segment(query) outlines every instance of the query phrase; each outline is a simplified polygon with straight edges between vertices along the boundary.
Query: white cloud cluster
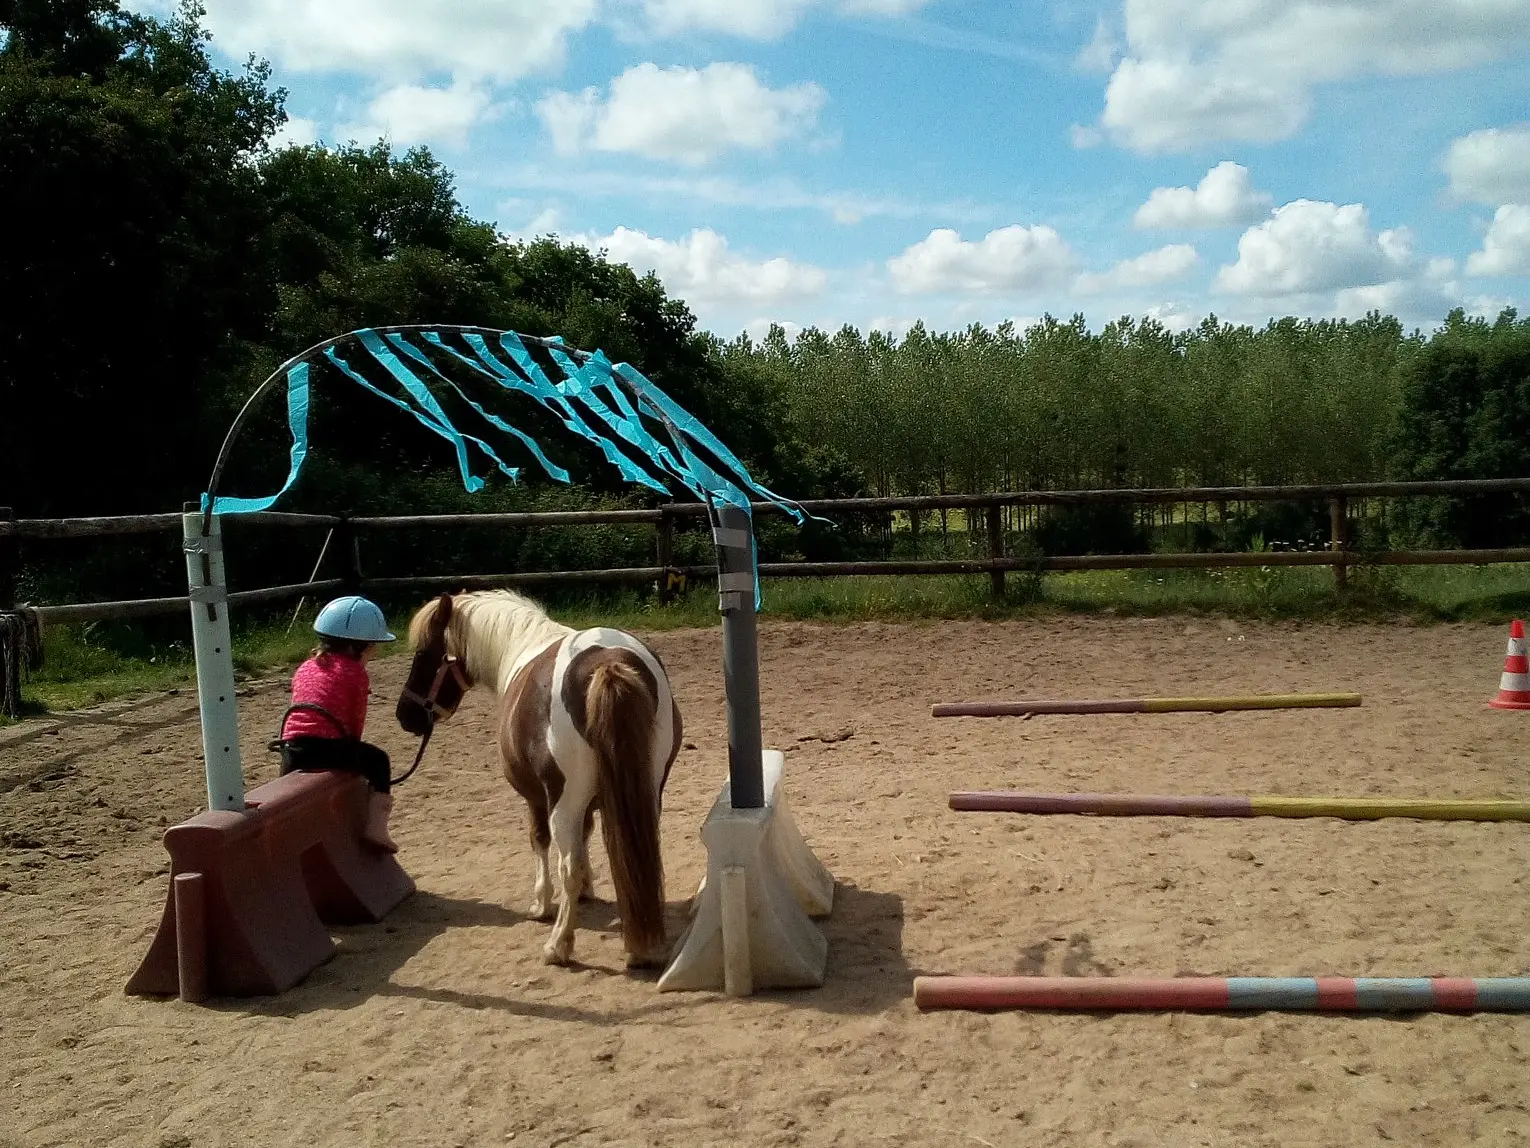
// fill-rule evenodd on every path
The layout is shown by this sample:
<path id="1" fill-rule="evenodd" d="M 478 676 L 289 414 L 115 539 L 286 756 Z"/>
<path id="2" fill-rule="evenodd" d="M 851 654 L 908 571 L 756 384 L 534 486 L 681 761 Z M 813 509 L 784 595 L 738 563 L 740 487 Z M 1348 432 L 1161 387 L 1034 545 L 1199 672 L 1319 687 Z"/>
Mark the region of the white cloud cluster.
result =
<path id="1" fill-rule="evenodd" d="M 353 0 L 206 0 L 206 24 L 221 46 L 237 56 L 253 51 L 290 70 L 305 72 L 359 72 L 395 82 L 417 81 L 429 73 L 448 73 L 462 81 L 509 81 L 559 66 L 568 37 L 586 28 L 596 17 L 600 0 Z"/>
<path id="2" fill-rule="evenodd" d="M 1223 161 L 1208 171 L 1196 187 L 1161 187 L 1154 190 L 1134 215 L 1134 224 L 1139 228 L 1207 228 L 1248 225 L 1264 218 L 1272 208 L 1273 198 L 1267 192 L 1255 191 L 1248 169 L 1232 161 Z"/>
<path id="3" fill-rule="evenodd" d="M 790 31 L 811 8 L 822 8 L 848 15 L 866 15 L 892 17 L 907 15 L 925 6 L 931 0 L 643 0 L 643 9 L 650 28 L 662 35 L 672 35 L 695 30 L 722 33 L 759 40 L 775 39 Z"/>
<path id="4" fill-rule="evenodd" d="M 291 146 L 305 146 L 315 143 L 318 138 L 318 123 L 310 118 L 289 115 L 286 121 L 274 134 L 268 144 L 273 150 Z"/>
<path id="5" fill-rule="evenodd" d="M 1237 263 L 1221 268 L 1215 284 L 1219 289 L 1239 294 L 1267 297 L 1304 294 L 1389 283 L 1412 273 L 1411 237 L 1405 228 L 1372 232 L 1367 209 L 1361 203 L 1343 205 L 1300 199 L 1276 208 L 1271 219 L 1247 230 L 1239 240 Z"/>
<path id="6" fill-rule="evenodd" d="M 1192 245 L 1175 243 L 1120 262 L 1103 274 L 1084 273 L 1078 276 L 1074 286 L 1078 291 L 1086 293 L 1144 287 L 1179 279 L 1189 273 L 1199 262 L 1199 254 Z"/>
<path id="7" fill-rule="evenodd" d="M 1308 116 L 1313 87 L 1366 75 L 1413 75 L 1457 69 L 1504 58 L 1530 44 L 1530 0 L 1317 0 L 1293 5 L 1275 0 L 1232 0 L 1223 4 L 1197 0 L 1125 0 L 1126 48 L 1107 85 L 1102 124 L 1117 142 L 1140 152 L 1180 151 L 1220 140 L 1272 141 L 1290 136 Z"/>
<path id="8" fill-rule="evenodd" d="M 1471 254 L 1467 262 L 1468 273 L 1481 276 L 1494 275 L 1530 275 L 1530 204 L 1504 204 L 1499 207 L 1485 236 L 1483 248 Z"/>
<path id="9" fill-rule="evenodd" d="M 495 104 L 486 90 L 469 84 L 457 83 L 448 88 L 434 88 L 403 84 L 383 92 L 369 104 L 364 122 L 339 126 L 336 131 L 340 138 L 367 142 L 382 137 L 401 147 L 431 142 L 459 146 L 465 143 L 469 130 L 478 123 L 495 117 L 503 109 Z"/>
<path id="10" fill-rule="evenodd" d="M 1050 226 L 1011 225 L 990 232 L 977 242 L 963 240 L 958 232 L 942 227 L 886 263 L 895 287 L 903 293 L 1038 291 L 1064 286 L 1072 279 L 1077 257 L 1061 235 Z"/>
<path id="11" fill-rule="evenodd" d="M 1183 277 L 1199 263 L 1199 254 L 1188 244 L 1169 245 L 1123 261 L 1101 273 L 1079 272 L 1077 255 L 1054 228 L 1044 225 L 1012 225 L 991 231 L 980 240 L 966 241 L 953 229 L 938 229 L 886 262 L 894 287 L 903 294 L 994 293 L 1023 294 L 1069 291 L 1089 293 L 1145 287 Z"/>
<path id="12" fill-rule="evenodd" d="M 1449 179 L 1451 193 L 1460 200 L 1497 205 L 1515 202 L 1530 203 L 1530 121 L 1505 127 L 1479 130 L 1453 141 L 1445 157 L 1443 167 Z"/>
<path id="13" fill-rule="evenodd" d="M 731 150 L 766 150 L 811 128 L 827 97 L 822 88 L 811 82 L 774 90 L 762 83 L 751 66 L 737 63 L 714 63 L 700 69 L 639 64 L 612 80 L 607 98 L 594 86 L 579 93 L 553 92 L 536 105 L 560 155 L 590 150 L 630 153 L 694 165 L 704 164 Z"/>
<path id="14" fill-rule="evenodd" d="M 619 226 L 607 237 L 577 237 L 577 241 L 594 250 L 605 250 L 612 261 L 627 264 L 640 274 L 653 271 L 671 293 L 702 307 L 733 303 L 772 304 L 811 297 L 823 291 L 828 277 L 820 268 L 778 257 L 756 262 L 729 250 L 727 238 L 708 228 L 693 230 L 684 240 L 670 241 L 640 231 Z"/>

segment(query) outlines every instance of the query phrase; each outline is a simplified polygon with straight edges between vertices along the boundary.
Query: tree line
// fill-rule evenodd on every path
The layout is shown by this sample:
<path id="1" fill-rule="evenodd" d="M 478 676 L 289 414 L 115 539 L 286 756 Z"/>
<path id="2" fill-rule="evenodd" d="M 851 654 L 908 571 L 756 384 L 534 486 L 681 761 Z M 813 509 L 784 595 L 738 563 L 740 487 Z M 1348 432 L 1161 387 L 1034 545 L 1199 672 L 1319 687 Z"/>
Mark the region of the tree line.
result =
<path id="1" fill-rule="evenodd" d="M 919 325 L 900 338 L 851 328 L 720 340 L 656 279 L 554 238 L 512 243 L 462 207 L 450 171 L 425 148 L 274 146 L 286 98 L 257 59 L 235 73 L 214 66 L 196 2 L 165 19 L 124 11 L 115 0 L 0 0 L 0 203 L 11 226 L 0 260 L 0 503 L 30 517 L 172 510 L 201 492 L 223 432 L 256 382 L 290 355 L 324 338 L 363 326 L 416 322 L 476 324 L 552 336 L 631 362 L 717 431 L 768 486 L 797 498 L 1057 487 L 1258 483 L 1519 475 L 1530 416 L 1530 323 L 1509 310 L 1492 320 L 1452 313 L 1435 333 L 1409 332 L 1379 313 L 1357 321 L 1280 320 L 1259 329 L 1209 319 L 1186 333 L 1124 318 L 1092 332 L 1080 317 L 937 334 Z M 522 486 L 496 480 L 471 500 L 453 485 L 440 441 L 328 375 L 316 383 L 312 430 L 319 452 L 287 504 L 290 508 L 382 512 L 566 506 L 640 500 L 595 453 L 551 435 L 541 441 L 576 480 L 570 489 L 539 481 L 529 458 Z M 1514 499 L 1421 507 L 1406 527 L 1446 544 L 1526 531 L 1524 508 Z M 282 404 L 270 403 L 242 444 L 227 480 L 230 492 L 264 493 L 279 484 L 287 462 Z M 482 562 L 587 560 L 637 545 L 606 535 L 526 550 L 507 540 L 486 544 Z M 449 561 L 427 542 L 397 542 L 393 561 Z M 95 560 L 86 556 L 53 569 L 55 583 L 87 577 Z M 806 544 L 789 530 L 765 540 L 782 554 Z"/>

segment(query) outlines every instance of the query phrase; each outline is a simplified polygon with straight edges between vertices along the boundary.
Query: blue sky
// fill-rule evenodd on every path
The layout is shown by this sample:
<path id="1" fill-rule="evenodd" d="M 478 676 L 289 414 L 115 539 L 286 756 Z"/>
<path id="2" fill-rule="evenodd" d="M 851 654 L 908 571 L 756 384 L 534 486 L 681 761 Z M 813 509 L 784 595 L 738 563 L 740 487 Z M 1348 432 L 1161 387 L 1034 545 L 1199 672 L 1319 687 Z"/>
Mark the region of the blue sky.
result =
<path id="1" fill-rule="evenodd" d="M 721 335 L 769 325 L 903 329 L 917 317 L 936 330 L 1082 312 L 1094 328 L 1123 313 L 1191 326 L 1208 313 L 1257 324 L 1279 315 L 1354 316 L 1376 307 L 1428 330 L 1456 305 L 1481 314 L 1530 301 L 1530 0 L 1221 0 L 1001 3 L 991 0 L 205 0 L 216 51 L 230 65 L 252 52 L 270 60 L 289 97 L 292 141 L 426 143 L 454 170 L 465 206 L 513 237 L 555 232 L 658 275 Z"/>

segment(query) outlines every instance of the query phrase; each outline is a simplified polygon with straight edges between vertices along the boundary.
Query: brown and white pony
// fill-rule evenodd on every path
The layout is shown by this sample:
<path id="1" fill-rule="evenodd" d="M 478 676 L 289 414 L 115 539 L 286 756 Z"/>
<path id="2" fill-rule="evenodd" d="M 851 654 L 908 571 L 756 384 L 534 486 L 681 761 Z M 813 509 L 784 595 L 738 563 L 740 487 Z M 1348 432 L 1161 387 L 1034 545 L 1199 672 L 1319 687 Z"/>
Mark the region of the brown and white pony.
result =
<path id="1" fill-rule="evenodd" d="M 662 963 L 667 957 L 659 828 L 662 792 L 682 739 L 682 719 L 661 660 L 633 635 L 609 627 L 576 631 L 549 618 L 537 603 L 506 590 L 443 595 L 422 607 L 411 620 L 408 637 L 415 656 L 395 713 L 404 730 L 421 736 L 454 714 L 468 688 L 483 684 L 500 696 L 494 723 L 506 779 L 529 805 L 536 870 L 531 915 L 543 921 L 552 917 L 554 906 L 548 843 L 556 847 L 560 902 L 543 958 L 552 965 L 571 960 L 578 900 L 591 892 L 587 843 L 598 807 L 630 966 Z"/>

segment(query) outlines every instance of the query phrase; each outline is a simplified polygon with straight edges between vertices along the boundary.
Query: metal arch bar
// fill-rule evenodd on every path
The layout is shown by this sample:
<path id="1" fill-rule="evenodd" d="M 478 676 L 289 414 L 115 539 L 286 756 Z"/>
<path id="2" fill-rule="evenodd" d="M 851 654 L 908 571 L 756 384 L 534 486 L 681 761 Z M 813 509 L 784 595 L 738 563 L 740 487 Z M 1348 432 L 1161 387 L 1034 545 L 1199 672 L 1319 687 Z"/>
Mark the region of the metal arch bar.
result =
<path id="1" fill-rule="evenodd" d="M 253 391 L 236 416 L 220 448 L 207 486 L 208 506 L 204 514 L 203 535 L 209 534 L 213 505 L 216 499 L 217 489 L 234 443 L 258 403 L 289 370 L 302 361 L 359 334 L 363 329 L 385 334 L 424 331 L 447 331 L 462 334 L 472 333 L 498 337 L 512 332 L 508 329 L 460 324 L 397 324 L 356 329 L 320 342 L 289 358 L 279 366 Z M 593 353 L 568 346 L 560 341 L 543 337 L 523 335 L 515 332 L 522 341 L 545 347 L 555 347 L 577 359 L 589 359 Z"/>

